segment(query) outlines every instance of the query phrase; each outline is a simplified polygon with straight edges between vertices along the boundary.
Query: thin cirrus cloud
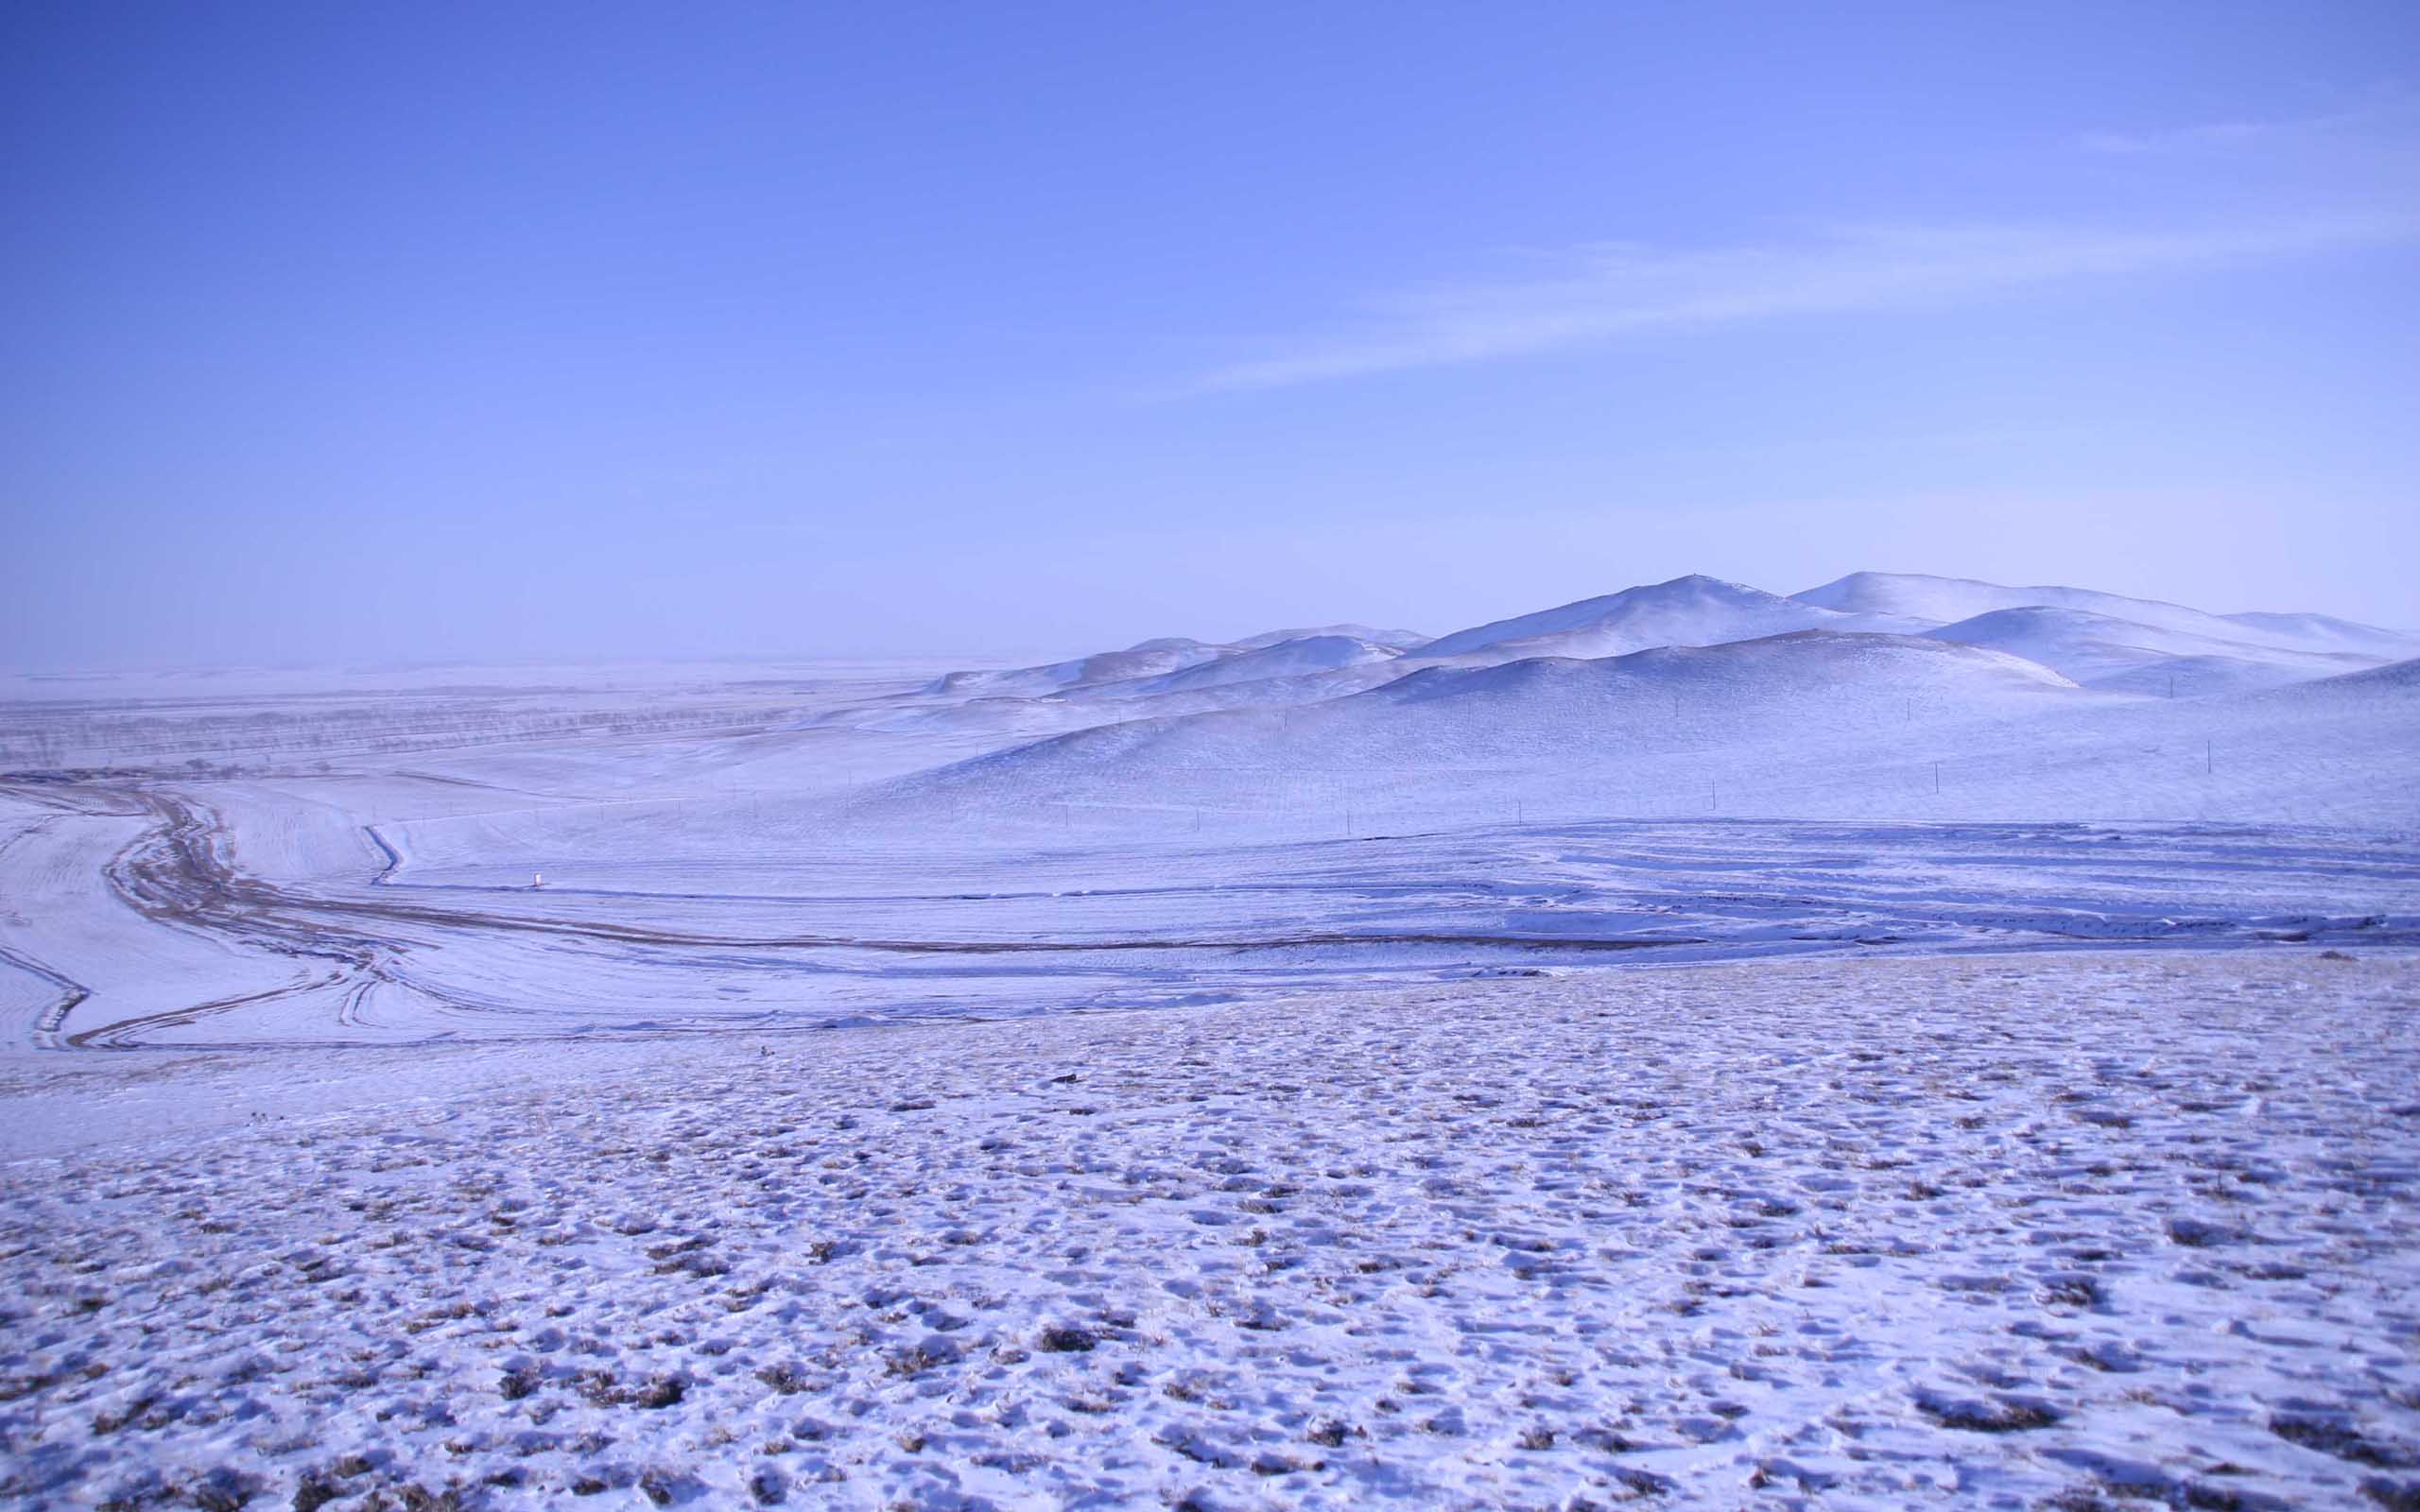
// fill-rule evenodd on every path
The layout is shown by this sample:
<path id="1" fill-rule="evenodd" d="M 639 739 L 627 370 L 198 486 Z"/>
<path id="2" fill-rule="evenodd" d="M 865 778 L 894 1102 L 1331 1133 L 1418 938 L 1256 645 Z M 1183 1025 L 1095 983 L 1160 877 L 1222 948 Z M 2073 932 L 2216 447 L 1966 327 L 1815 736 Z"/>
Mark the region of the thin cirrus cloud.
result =
<path id="1" fill-rule="evenodd" d="M 2190 230 L 2152 231 L 2046 226 L 1899 226 L 1841 229 L 1789 242 L 1673 250 L 1627 244 L 1593 245 L 1564 253 L 1548 274 L 1408 291 L 1369 302 L 1365 318 L 1351 328 L 1293 342 L 1264 355 L 1214 369 L 1196 382 L 1200 391 L 1272 389 L 1396 371 L 1552 353 L 1607 344 L 1638 333 L 1939 303 L 2057 282 L 2268 262 L 2420 239 L 2420 213 L 2377 212 Z"/>
<path id="2" fill-rule="evenodd" d="M 2332 140 L 2340 145 L 2367 145 L 2408 150 L 2420 106 L 2408 91 L 2386 91 L 2349 108 L 2298 116 L 2229 119 L 2149 130 L 2087 132 L 2076 144 L 2090 152 L 2136 156 L 2253 149 L 2264 146 L 2301 146 Z"/>
<path id="3" fill-rule="evenodd" d="M 2285 121 L 2248 120 L 2210 122 L 2186 128 L 2146 132 L 2095 131 L 2078 138 L 2078 144 L 2088 151 L 2122 155 L 2147 155 L 2187 151 L 2204 148 L 2231 148 L 2284 140 L 2290 140 L 2355 126 L 2363 118 L 2358 114 L 2346 114 Z"/>

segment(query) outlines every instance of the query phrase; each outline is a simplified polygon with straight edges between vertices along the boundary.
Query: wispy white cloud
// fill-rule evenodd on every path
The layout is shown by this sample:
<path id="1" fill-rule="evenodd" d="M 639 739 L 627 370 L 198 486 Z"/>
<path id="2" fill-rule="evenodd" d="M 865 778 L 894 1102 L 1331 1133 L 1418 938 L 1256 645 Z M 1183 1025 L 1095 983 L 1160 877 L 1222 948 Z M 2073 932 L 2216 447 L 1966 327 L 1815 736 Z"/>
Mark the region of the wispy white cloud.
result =
<path id="1" fill-rule="evenodd" d="M 2196 123 L 2154 131 L 2093 133 L 2078 144 L 2092 153 L 2201 160 L 2204 175 L 2222 163 L 2226 218 L 2118 226 L 2100 223 L 1883 224 L 1831 228 L 1764 243 L 1686 248 L 1608 242 L 1567 249 L 1512 275 L 1406 289 L 1369 300 L 1328 330 L 1269 343 L 1268 351 L 1200 375 L 1195 390 L 1280 387 L 1386 371 L 1507 358 L 1587 347 L 1651 331 L 1949 302 L 2053 283 L 2291 260 L 2344 249 L 2420 241 L 2420 94 L 2396 87 L 2329 113 Z M 2252 214 L 2245 169 L 2256 154 L 2272 164 L 2266 213 Z"/>
<path id="2" fill-rule="evenodd" d="M 1389 371 L 1554 352 L 1662 329 L 1730 325 L 1784 317 L 1889 309 L 1968 298 L 2063 281 L 2265 262 L 2420 238 L 2420 210 L 2348 214 L 2184 230 L 2127 230 L 2069 226 L 1895 226 L 1841 229 L 1790 241 L 1685 249 L 1606 243 L 1572 249 L 1547 274 L 1410 290 L 1371 301 L 1350 328 L 1275 346 L 1268 354 L 1224 366 L 1201 376 L 1201 390 L 1269 389 Z"/>
<path id="3" fill-rule="evenodd" d="M 2206 122 L 2156 130 L 2133 132 L 2091 131 L 2078 138 L 2079 145 L 2091 151 L 2125 155 L 2148 155 L 2205 149 L 2236 147 L 2308 137 L 2359 125 L 2363 117 L 2359 112 L 2335 115 L 2281 120 L 2237 120 Z"/>
<path id="4" fill-rule="evenodd" d="M 2200 122 L 2148 130 L 2089 132 L 2077 139 L 2080 146 L 2093 152 L 2141 156 L 2280 146 L 2300 146 L 2322 139 L 2407 133 L 2416 111 L 2413 95 L 2399 90 L 2379 94 L 2361 104 L 2337 111 L 2289 117 L 2245 118 Z"/>

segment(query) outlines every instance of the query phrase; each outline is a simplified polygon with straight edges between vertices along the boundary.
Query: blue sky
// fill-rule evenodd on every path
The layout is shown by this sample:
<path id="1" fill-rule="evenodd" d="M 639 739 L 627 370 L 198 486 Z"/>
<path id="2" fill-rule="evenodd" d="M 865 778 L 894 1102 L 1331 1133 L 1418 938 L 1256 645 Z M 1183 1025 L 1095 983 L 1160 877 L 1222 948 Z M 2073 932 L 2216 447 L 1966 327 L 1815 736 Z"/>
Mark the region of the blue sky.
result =
<path id="1" fill-rule="evenodd" d="M 0 9 L 0 662 L 26 665 L 445 657 L 1063 649 L 1345 618 L 1438 630 L 1696 570 L 1790 592 L 1861 567 L 2107 587 L 2219 609 L 2314 609 L 2420 627 L 2420 9 L 2409 5 L 854 7 L 71 5 Z"/>

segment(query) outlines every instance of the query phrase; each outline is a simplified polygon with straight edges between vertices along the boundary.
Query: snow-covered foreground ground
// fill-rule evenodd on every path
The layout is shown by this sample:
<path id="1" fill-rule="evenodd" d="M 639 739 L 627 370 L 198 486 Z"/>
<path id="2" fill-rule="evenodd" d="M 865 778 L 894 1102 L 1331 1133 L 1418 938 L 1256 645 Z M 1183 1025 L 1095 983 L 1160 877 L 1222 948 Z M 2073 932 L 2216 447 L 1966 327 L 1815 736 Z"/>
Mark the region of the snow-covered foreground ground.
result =
<path id="1" fill-rule="evenodd" d="M 311 1505 L 1297 1506 L 2410 1506 L 2420 1486 L 2420 972 L 2402 952 L 2341 958 L 2311 944 L 2237 952 L 1774 962 L 1489 980 L 1183 1009 L 565 1045 L 535 1057 L 506 1044 L 18 1058 L 0 1073 L 9 1292 L 0 1347 L 0 1496 L 16 1505 Z"/>

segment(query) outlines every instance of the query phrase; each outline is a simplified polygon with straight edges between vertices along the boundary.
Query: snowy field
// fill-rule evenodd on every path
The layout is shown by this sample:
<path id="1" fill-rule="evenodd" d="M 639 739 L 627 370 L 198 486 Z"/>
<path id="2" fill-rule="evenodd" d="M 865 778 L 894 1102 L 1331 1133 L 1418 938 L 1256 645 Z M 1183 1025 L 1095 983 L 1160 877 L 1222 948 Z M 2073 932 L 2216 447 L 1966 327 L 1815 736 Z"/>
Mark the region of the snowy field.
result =
<path id="1" fill-rule="evenodd" d="M 2420 980 L 2404 954 L 2344 958 L 2305 951 L 1760 963 L 1323 995 L 1218 1007 L 587 1045 L 535 1058 L 492 1047 L 84 1057 L 14 1072 L 9 1095 L 42 1100 L 41 1153 L 9 1163 L 5 1442 L 15 1505 L 494 1504 L 909 1506 L 2342 1506 L 2410 1504 L 2420 1469 Z"/>
<path id="2" fill-rule="evenodd" d="M 2307 614 L 2222 615 L 2077 591 L 1861 575 L 1790 598 L 1689 577 L 1441 636 L 1346 624 L 1035 662 L 775 662 L 9 678 L 0 695 L 0 1187 L 16 1290 L 0 1310 L 0 1500 L 36 1506 L 624 1504 L 1319 1506 L 2420 1504 L 2412 1188 L 2420 1168 L 2420 638 Z"/>

